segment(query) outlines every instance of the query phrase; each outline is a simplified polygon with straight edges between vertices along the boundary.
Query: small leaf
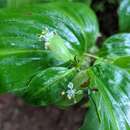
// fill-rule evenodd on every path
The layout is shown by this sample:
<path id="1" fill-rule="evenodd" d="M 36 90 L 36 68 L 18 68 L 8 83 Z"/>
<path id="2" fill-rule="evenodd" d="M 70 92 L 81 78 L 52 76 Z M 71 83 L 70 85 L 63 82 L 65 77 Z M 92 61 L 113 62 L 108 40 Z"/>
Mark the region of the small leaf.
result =
<path id="1" fill-rule="evenodd" d="M 128 33 L 124 33 L 122 34 L 117 34 L 113 36 L 112 36 L 105 41 L 102 48 L 99 53 L 99 56 L 104 57 L 102 58 L 107 59 L 114 64 L 115 64 L 123 68 L 128 70 L 129 72 L 130 70 L 130 34 Z"/>
<path id="2" fill-rule="evenodd" d="M 98 130 L 99 128 L 99 122 L 98 117 L 96 111 L 95 105 L 91 99 L 91 104 L 89 109 L 87 111 L 87 113 L 86 113 L 84 122 L 82 126 L 79 130 Z"/>
<path id="3" fill-rule="evenodd" d="M 73 84 L 72 83 L 72 81 L 76 74 L 76 70 L 74 69 L 70 69 L 70 70 L 66 68 L 60 67 L 52 67 L 42 71 L 32 78 L 32 79 L 27 87 L 25 91 L 26 91 L 23 95 L 22 97 L 28 102 L 34 105 L 42 106 L 49 105 L 55 105 L 60 107 L 64 107 L 69 106 L 75 103 L 74 100 L 79 101 L 80 98 L 81 100 L 82 94 L 75 94 L 75 98 L 74 96 L 71 100 L 67 98 L 67 93 L 66 93 L 69 88 L 68 87 L 69 83 Z M 75 85 L 73 86 L 74 88 L 72 89 L 76 89 L 76 93 L 79 89 L 80 88 L 75 88 Z"/>

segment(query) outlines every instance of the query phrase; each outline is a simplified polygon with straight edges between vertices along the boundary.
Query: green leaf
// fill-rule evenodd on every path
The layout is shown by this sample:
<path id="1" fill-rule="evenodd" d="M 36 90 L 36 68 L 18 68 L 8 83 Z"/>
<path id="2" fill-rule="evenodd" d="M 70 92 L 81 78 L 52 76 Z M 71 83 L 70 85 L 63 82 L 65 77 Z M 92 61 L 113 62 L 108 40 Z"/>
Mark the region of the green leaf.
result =
<path id="1" fill-rule="evenodd" d="M 130 70 L 130 34 L 128 33 L 123 33 L 121 34 L 117 34 L 113 36 L 112 36 L 105 41 L 102 48 L 99 53 L 99 56 L 103 57 L 103 58 L 108 60 L 114 64 L 115 64 L 123 68 L 128 70 L 129 72 Z"/>
<path id="2" fill-rule="evenodd" d="M 76 59 L 82 60 L 80 57 L 93 46 L 99 33 L 98 23 L 95 15 L 93 11 L 87 6 L 83 4 L 73 3 L 65 3 L 53 3 L 45 4 L 33 5 L 18 9 L 19 8 L 1 9 L 0 12 L 0 92 L 3 93 L 7 92 L 16 94 L 22 97 L 31 104 L 38 105 L 42 106 L 51 104 L 63 107 L 69 106 L 79 101 L 82 97 L 81 91 L 76 92 L 77 97 L 73 97 L 73 100 L 68 100 L 72 97 L 65 95 L 65 97 L 60 95 L 62 89 L 67 87 L 68 83 L 72 80 L 74 87 L 80 87 L 81 82 L 75 84 L 75 80 L 79 76 L 76 76 L 77 72 L 74 67 L 78 67 Z M 50 83 L 47 82 L 50 81 Z"/>
<path id="3" fill-rule="evenodd" d="M 9 7 L 12 8 L 15 7 L 15 8 L 22 7 L 28 4 L 36 4 L 36 3 L 47 3 L 47 2 L 69 2 L 69 1 L 73 1 L 73 0 L 7 0 L 7 7 Z M 3 1 L 3 0 L 2 0 Z M 4 0 L 5 1 L 5 0 Z"/>
<path id="4" fill-rule="evenodd" d="M 82 2 L 88 5 L 91 5 L 92 1 L 93 0 L 71 0 L 74 2 Z"/>
<path id="5" fill-rule="evenodd" d="M 130 74 L 126 71 L 125 70 L 118 67 L 104 62 L 104 63 L 97 64 L 90 69 L 88 71 L 89 75 L 91 78 L 90 90 L 91 89 L 98 89 L 98 92 L 96 92 L 91 94 L 96 105 L 97 114 L 100 120 L 100 125 L 99 130 L 129 130 L 130 128 L 130 115 L 129 117 L 130 111 L 130 92 L 129 94 L 130 88 Z"/>
<path id="6" fill-rule="evenodd" d="M 52 51 L 55 55 L 55 58 L 58 60 L 65 62 L 69 61 L 68 60 L 68 59 L 73 60 L 74 59 L 73 55 L 72 55 L 64 44 L 64 41 L 59 35 L 55 34 L 54 35 L 46 44 L 46 46 L 50 51 L 51 49 L 51 53 Z"/>
<path id="7" fill-rule="evenodd" d="M 82 126 L 79 130 L 98 130 L 99 126 L 99 122 L 98 117 L 96 111 L 95 105 L 93 101 L 91 99 L 91 104 L 89 109 L 87 111 L 87 113 L 86 113 L 84 122 Z"/>
<path id="8" fill-rule="evenodd" d="M 27 102 L 32 104 L 35 105 L 42 106 L 51 105 L 55 105 L 60 107 L 64 107 L 69 106 L 80 100 L 82 96 L 82 93 L 78 93 L 79 87 L 79 85 L 77 88 L 75 84 L 73 90 L 76 89 L 75 94 L 75 96 L 70 99 L 67 98 L 67 92 L 69 89 L 68 84 L 73 82 L 73 79 L 77 73 L 75 69 L 70 69 L 70 70 L 66 68 L 60 67 L 50 67 L 52 68 L 45 69 L 45 70 L 40 72 L 35 76 L 32 79 L 28 85 L 25 89 L 25 93 L 24 94 L 22 93 L 23 96 L 22 96 Z M 63 93 L 65 94 L 62 94 Z"/>
<path id="9" fill-rule="evenodd" d="M 120 5 L 118 10 L 119 20 L 119 28 L 121 32 L 130 32 L 130 21 L 129 23 L 130 19 L 130 0 L 120 0 Z"/>
<path id="10" fill-rule="evenodd" d="M 6 92 L 11 92 L 18 91 L 24 89 L 32 77 L 33 76 L 40 71 L 50 66 L 58 64 L 56 62 L 56 61 L 51 53 L 47 51 L 42 50 L 20 49 L 0 49 L 0 91 L 1 93 Z"/>
<path id="11" fill-rule="evenodd" d="M 15 8 L 26 6 L 24 5 L 31 4 L 41 3 L 54 2 L 81 2 L 85 3 L 89 5 L 91 4 L 92 0 L 7 0 L 7 5 L 6 6 L 10 8 L 17 7 Z M 3 3 L 5 5 L 6 0 L 5 2 L 5 0 L 1 0 L 0 2 L 2 7 Z"/>
<path id="12" fill-rule="evenodd" d="M 5 0 L 1 0 L 0 3 L 0 8 L 4 7 L 6 3 L 6 1 Z"/>
<path id="13" fill-rule="evenodd" d="M 0 24 L 2 36 L 15 37 L 25 37 L 29 39 L 27 40 L 32 40 L 33 37 L 34 41 L 33 44 L 38 42 L 41 46 L 41 42 L 40 44 L 37 39 L 38 38 L 38 34 L 40 34 L 44 31 L 46 31 L 46 27 L 47 28 L 49 32 L 55 32 L 64 40 L 64 44 L 73 55 L 81 55 L 90 48 L 94 44 L 99 33 L 98 25 L 96 17 L 94 13 L 89 7 L 79 3 L 52 3 L 48 4 L 34 5 L 18 10 L 20 9 L 8 9 L 2 10 L 0 11 L 0 15 L 1 19 Z M 80 10 L 78 9 L 81 8 Z M 77 10 L 76 12 L 74 11 Z"/>

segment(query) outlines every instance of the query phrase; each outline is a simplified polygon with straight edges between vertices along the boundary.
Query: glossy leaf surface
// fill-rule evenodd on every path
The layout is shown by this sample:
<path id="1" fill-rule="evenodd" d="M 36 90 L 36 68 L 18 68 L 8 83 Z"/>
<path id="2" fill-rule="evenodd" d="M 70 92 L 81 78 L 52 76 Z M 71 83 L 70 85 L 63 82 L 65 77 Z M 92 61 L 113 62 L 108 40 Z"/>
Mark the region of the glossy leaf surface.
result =
<path id="1" fill-rule="evenodd" d="M 56 60 L 53 59 L 53 55 L 48 52 L 49 51 L 38 50 L 34 50 L 28 49 L 24 50 L 16 49 L 0 49 L 0 86 L 0 92 L 11 92 L 18 91 L 24 88 L 31 78 L 33 76 L 38 72 L 46 68 L 55 64 Z"/>
<path id="2" fill-rule="evenodd" d="M 76 76 L 77 70 L 73 76 L 73 71 L 71 74 L 71 69 L 73 70 L 75 66 L 71 63 L 75 63 L 74 57 L 76 56 L 80 59 L 79 57 L 81 56 L 93 46 L 97 37 L 99 33 L 97 20 L 95 15 L 93 11 L 88 7 L 82 4 L 74 3 L 48 3 L 50 4 L 33 5 L 19 9 L 17 8 L 1 9 L 0 12 L 0 76 L 0 92 L 3 93 L 8 92 L 18 94 L 16 95 L 21 96 L 30 103 L 42 106 L 51 104 L 63 107 L 66 106 L 72 105 L 82 97 L 81 95 L 76 99 L 71 100 L 67 99 L 63 100 L 63 96 L 61 96 L 61 89 L 66 88 L 68 83 Z M 68 67 L 63 69 L 59 67 L 64 67 Z M 63 81 L 59 78 L 63 77 Z M 80 85 L 75 84 L 79 87 Z M 64 98 L 68 95 L 66 94 Z M 50 85 L 48 82 L 49 79 Z"/>
<path id="3" fill-rule="evenodd" d="M 66 93 L 69 88 L 68 89 L 68 84 L 73 81 L 73 77 L 74 78 L 76 74 L 76 70 L 74 69 L 70 69 L 70 70 L 66 68 L 60 67 L 52 67 L 47 69 L 43 71 L 42 71 L 32 78 L 32 79 L 28 85 L 28 86 L 25 93 L 24 92 L 23 98 L 30 103 L 36 105 L 44 106 L 47 105 L 56 105 L 61 107 L 65 107 L 74 104 L 74 100 L 78 100 L 81 99 L 82 95 L 81 97 L 82 94 L 76 94 L 73 98 L 69 100 L 67 97 L 67 93 Z M 79 88 L 75 88 L 75 84 L 73 89 L 76 89 L 77 92 Z M 64 95 L 61 94 L 64 92 Z"/>
<path id="4" fill-rule="evenodd" d="M 113 36 L 112 36 L 105 41 L 101 50 L 100 51 L 99 56 L 103 57 L 103 58 L 108 60 L 113 63 L 123 68 L 128 70 L 129 72 L 130 70 L 130 34 L 128 33 L 124 33 L 120 34 L 117 34 Z"/>
<path id="5" fill-rule="evenodd" d="M 22 35 L 25 39 L 25 37 L 29 37 L 29 41 L 30 40 L 34 39 L 33 44 L 39 41 L 37 41 L 38 34 L 40 34 L 47 28 L 50 32 L 54 31 L 58 33 L 64 40 L 65 41 L 65 45 L 73 55 L 80 55 L 84 52 L 90 47 L 93 45 L 99 33 L 98 30 L 98 26 L 95 14 L 93 12 L 90 8 L 82 4 L 77 4 L 71 3 L 65 4 L 67 3 L 52 3 L 50 4 L 36 5 L 22 9 L 23 10 L 14 9 L 8 10 L 4 10 L 0 12 L 1 17 L 2 21 L 1 22 L 2 34 L 6 32 L 6 36 L 17 36 L 21 37 Z M 79 11 L 78 8 L 82 6 L 82 7 Z M 29 35 L 30 31 L 33 34 Z M 75 14 L 75 10 L 77 10 L 76 12 Z"/>
<path id="6" fill-rule="evenodd" d="M 130 109 L 130 93 L 129 95 L 130 87 L 130 74 L 126 71 L 125 70 L 110 64 L 104 62 L 104 63 L 97 64 L 88 71 L 91 78 L 91 83 L 90 87 L 91 89 L 95 88 L 99 90 L 98 91 L 94 93 L 91 94 L 95 103 L 96 108 L 97 112 L 97 116 L 99 117 L 100 125 L 98 129 L 99 130 L 129 130 L 130 128 L 130 115 L 129 117 Z M 94 125 L 96 124 L 92 124 L 90 125 Z M 87 122 L 90 123 L 92 122 Z"/>

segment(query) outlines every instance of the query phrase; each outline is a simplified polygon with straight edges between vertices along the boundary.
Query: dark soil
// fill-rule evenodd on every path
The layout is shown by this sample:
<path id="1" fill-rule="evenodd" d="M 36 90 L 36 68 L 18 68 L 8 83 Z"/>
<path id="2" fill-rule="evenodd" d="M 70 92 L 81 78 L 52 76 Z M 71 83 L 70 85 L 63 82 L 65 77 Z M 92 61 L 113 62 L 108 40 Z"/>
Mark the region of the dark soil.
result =
<path id="1" fill-rule="evenodd" d="M 3 95 L 5 96 L 0 96 L 0 130 L 78 130 L 83 121 L 83 117 L 84 117 L 86 111 L 85 108 L 83 108 L 79 106 L 75 106 L 71 108 L 66 110 L 62 110 L 55 108 L 50 107 L 46 108 L 37 108 L 26 105 L 22 100 L 15 97 L 11 95 Z M 104 2 L 105 7 L 103 11 L 96 10 L 97 14 L 100 24 L 100 28 L 102 35 L 106 37 L 111 35 L 117 32 L 118 30 L 117 8 L 119 6 L 112 4 L 111 4 L 106 1 L 105 4 Z M 93 6 L 91 7 L 95 8 L 95 5 L 98 4 L 99 0 L 94 0 L 93 2 Z"/>
<path id="2" fill-rule="evenodd" d="M 66 110 L 60 110 L 56 108 L 49 107 L 47 108 L 37 108 L 26 105 L 22 100 L 15 97 L 16 96 L 8 95 L 3 95 L 5 96 L 0 96 L 0 130 L 77 130 L 80 126 L 84 116 L 85 110 L 85 108 L 77 107 L 77 106 L 70 108 Z"/>

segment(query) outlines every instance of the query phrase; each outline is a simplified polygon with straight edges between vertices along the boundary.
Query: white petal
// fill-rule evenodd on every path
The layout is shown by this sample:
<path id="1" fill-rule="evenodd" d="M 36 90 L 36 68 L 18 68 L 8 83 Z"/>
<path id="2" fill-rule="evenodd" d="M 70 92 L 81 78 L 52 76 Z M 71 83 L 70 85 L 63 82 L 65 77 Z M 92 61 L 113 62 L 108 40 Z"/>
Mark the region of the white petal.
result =
<path id="1" fill-rule="evenodd" d="M 69 87 L 67 88 L 73 89 L 73 83 L 71 82 L 70 81 L 67 87 Z"/>

